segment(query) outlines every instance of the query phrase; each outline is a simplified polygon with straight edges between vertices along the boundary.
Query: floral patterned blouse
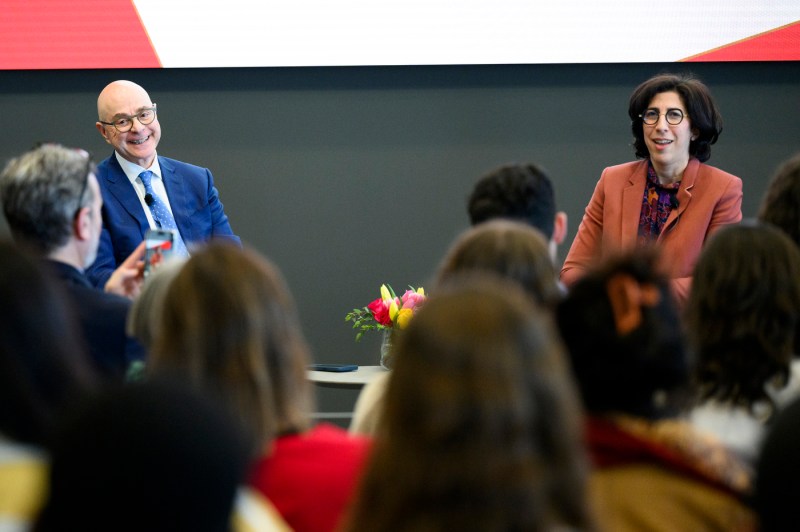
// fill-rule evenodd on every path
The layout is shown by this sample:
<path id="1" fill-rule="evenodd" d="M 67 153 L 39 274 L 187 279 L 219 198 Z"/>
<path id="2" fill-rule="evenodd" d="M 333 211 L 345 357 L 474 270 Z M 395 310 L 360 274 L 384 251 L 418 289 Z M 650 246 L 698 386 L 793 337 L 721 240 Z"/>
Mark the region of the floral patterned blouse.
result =
<path id="1" fill-rule="evenodd" d="M 677 205 L 676 195 L 680 185 L 680 181 L 667 185 L 660 184 L 652 163 L 648 161 L 647 181 L 644 192 L 638 230 L 638 243 L 640 247 L 653 242 L 658 238 L 672 209 Z"/>

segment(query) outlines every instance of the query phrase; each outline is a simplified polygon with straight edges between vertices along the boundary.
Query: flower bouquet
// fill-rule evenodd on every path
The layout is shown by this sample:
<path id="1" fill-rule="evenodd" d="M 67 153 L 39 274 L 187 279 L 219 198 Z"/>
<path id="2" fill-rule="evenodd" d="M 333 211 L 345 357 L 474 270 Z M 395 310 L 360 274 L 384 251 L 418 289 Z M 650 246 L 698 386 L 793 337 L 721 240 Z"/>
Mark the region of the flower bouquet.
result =
<path id="1" fill-rule="evenodd" d="M 380 288 L 381 297 L 373 301 L 365 307 L 354 309 L 345 316 L 345 322 L 353 321 L 353 329 L 357 329 L 356 341 L 360 340 L 366 331 L 375 330 L 385 331 L 381 351 L 381 365 L 389 368 L 388 357 L 390 356 L 392 331 L 405 329 L 413 316 L 423 304 L 426 298 L 424 287 L 415 288 L 410 286 L 402 296 L 398 297 L 390 285 L 383 284 Z"/>

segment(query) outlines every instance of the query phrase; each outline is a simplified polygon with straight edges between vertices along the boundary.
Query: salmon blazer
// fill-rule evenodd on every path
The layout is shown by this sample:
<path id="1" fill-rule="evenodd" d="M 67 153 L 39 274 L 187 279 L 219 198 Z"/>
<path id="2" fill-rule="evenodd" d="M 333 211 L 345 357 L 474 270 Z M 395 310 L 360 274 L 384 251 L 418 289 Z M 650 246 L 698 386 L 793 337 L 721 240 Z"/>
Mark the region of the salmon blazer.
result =
<path id="1" fill-rule="evenodd" d="M 685 170 L 676 196 L 678 208 L 673 208 L 656 242 L 661 249 L 664 263 L 671 278 L 674 291 L 680 302 L 686 299 L 694 267 L 705 241 L 717 230 L 725 225 L 741 222 L 742 182 L 740 178 L 691 158 Z M 561 271 L 561 280 L 567 287 L 575 282 L 585 271 L 606 256 L 631 249 L 636 246 L 643 197 L 646 183 L 648 160 L 640 160 L 606 168 L 598 181 Z"/>

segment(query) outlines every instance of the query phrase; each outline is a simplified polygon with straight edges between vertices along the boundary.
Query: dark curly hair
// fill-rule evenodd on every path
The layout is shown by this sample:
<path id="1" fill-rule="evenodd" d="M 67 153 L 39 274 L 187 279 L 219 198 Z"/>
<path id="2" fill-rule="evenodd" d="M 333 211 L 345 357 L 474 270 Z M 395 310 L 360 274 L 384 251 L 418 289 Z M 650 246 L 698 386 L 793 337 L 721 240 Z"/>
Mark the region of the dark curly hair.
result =
<path id="1" fill-rule="evenodd" d="M 610 256 L 574 284 L 556 310 L 557 323 L 569 353 L 585 407 L 592 414 L 622 413 L 654 419 L 674 416 L 688 406 L 692 361 L 686 348 L 684 332 L 681 327 L 680 316 L 667 279 L 659 267 L 661 256 L 657 248 L 647 247 L 615 256 Z M 622 334 L 618 333 L 609 292 L 609 283 L 620 275 L 629 277 L 639 284 L 656 288 L 659 295 L 658 302 L 653 306 L 641 305 L 642 322 L 635 330 Z"/>
<path id="2" fill-rule="evenodd" d="M 480 178 L 473 188 L 468 200 L 468 211 L 472 226 L 496 218 L 512 219 L 524 222 L 540 230 L 548 239 L 552 238 L 556 211 L 554 187 L 546 172 L 540 167 L 534 164 L 509 164 L 497 168 Z"/>
<path id="3" fill-rule="evenodd" d="M 631 120 L 631 127 L 634 137 L 634 146 L 637 158 L 649 158 L 650 155 L 644 140 L 643 123 L 639 115 L 645 111 L 654 97 L 658 94 L 666 92 L 677 92 L 686 107 L 686 111 L 691 122 L 692 129 L 697 131 L 697 138 L 690 143 L 689 153 L 703 163 L 710 158 L 711 152 L 710 146 L 716 142 L 722 130 L 722 118 L 714 100 L 707 86 L 689 74 L 678 75 L 665 73 L 652 77 L 638 86 L 630 96 L 628 113 Z"/>

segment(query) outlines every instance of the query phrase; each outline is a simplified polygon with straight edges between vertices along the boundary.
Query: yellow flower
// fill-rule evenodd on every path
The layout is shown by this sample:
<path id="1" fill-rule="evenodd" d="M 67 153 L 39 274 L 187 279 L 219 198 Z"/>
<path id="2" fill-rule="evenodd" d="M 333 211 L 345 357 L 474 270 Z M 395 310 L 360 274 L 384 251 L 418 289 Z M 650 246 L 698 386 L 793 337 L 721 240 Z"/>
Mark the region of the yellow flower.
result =
<path id="1" fill-rule="evenodd" d="M 425 291 L 423 287 L 419 287 L 416 291 L 416 293 L 417 293 L 424 296 L 425 295 Z"/>
<path id="2" fill-rule="evenodd" d="M 404 309 L 401 309 L 398 313 L 396 320 L 397 325 L 401 330 L 406 328 L 408 324 L 413 316 L 413 310 L 408 308 Z"/>
<path id="3" fill-rule="evenodd" d="M 397 300 L 392 300 L 392 301 L 389 307 L 389 316 L 392 322 L 396 322 L 397 317 L 399 312 L 399 306 L 397 302 Z"/>
<path id="4" fill-rule="evenodd" d="M 392 297 L 389 290 L 385 284 L 382 284 L 380 288 L 381 297 L 384 301 L 393 299 L 392 298 Z"/>

